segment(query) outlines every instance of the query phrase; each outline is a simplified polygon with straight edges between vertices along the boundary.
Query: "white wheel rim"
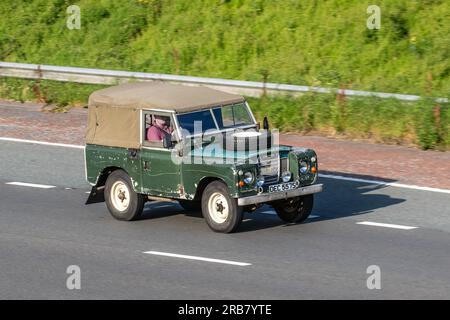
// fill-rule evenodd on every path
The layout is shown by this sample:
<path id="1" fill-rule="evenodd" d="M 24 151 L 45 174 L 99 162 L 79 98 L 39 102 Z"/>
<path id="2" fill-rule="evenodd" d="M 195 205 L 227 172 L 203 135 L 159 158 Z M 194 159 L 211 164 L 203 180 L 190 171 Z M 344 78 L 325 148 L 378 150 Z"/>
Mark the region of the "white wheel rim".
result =
<path id="1" fill-rule="evenodd" d="M 110 197 L 112 203 L 117 210 L 122 212 L 126 210 L 128 208 L 130 201 L 130 194 L 129 190 L 127 186 L 124 182 L 120 181 L 116 181 L 113 185 L 112 184 Z"/>
<path id="2" fill-rule="evenodd" d="M 227 200 L 224 195 L 218 192 L 214 192 L 210 197 L 208 201 L 208 210 L 209 214 L 213 221 L 219 224 L 223 223 L 227 220 L 229 213 L 229 206 Z"/>

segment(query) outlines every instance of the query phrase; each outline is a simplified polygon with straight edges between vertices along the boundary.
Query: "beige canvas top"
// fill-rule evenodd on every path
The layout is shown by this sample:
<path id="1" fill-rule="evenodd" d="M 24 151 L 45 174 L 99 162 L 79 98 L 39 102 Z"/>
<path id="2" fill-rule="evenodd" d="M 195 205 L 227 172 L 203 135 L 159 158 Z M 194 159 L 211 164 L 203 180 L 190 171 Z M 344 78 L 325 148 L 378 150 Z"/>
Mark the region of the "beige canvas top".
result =
<path id="1" fill-rule="evenodd" d="M 178 112 L 186 112 L 221 105 L 241 102 L 245 99 L 239 95 L 231 94 L 205 87 L 198 87 L 170 84 L 159 82 L 143 82 L 139 83 L 127 83 L 96 91 L 89 97 L 89 105 L 104 106 L 112 106 L 128 108 L 146 109 L 151 108 L 171 110 Z"/>
<path id="2" fill-rule="evenodd" d="M 192 111 L 222 105 L 243 102 L 244 97 L 219 91 L 204 87 L 196 87 L 168 84 L 160 82 L 148 82 L 146 83 L 128 83 L 96 91 L 89 98 L 88 123 L 86 135 L 86 143 L 115 147 L 136 148 L 141 148 L 140 135 L 141 137 L 140 109 L 161 109 L 174 111 L 178 113 Z"/>

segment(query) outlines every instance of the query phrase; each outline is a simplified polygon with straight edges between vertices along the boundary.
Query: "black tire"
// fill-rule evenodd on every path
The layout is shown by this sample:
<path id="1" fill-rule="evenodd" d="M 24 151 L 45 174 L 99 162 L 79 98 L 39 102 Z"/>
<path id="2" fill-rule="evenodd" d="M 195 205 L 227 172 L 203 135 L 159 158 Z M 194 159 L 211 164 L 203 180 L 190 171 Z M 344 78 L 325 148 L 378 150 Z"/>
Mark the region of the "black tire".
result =
<path id="1" fill-rule="evenodd" d="M 194 212 L 201 212 L 202 208 L 201 203 L 200 201 L 188 200 L 178 200 L 179 203 L 182 208 L 187 211 Z"/>
<path id="2" fill-rule="evenodd" d="M 108 210 L 115 219 L 125 221 L 137 220 L 142 214 L 145 202 L 144 195 L 134 192 L 130 178 L 126 172 L 122 170 L 116 170 L 109 175 L 106 181 L 104 193 L 105 193 L 105 200 Z M 117 190 L 125 197 L 124 199 L 116 198 L 116 200 L 113 199 L 112 188 L 118 188 L 123 185 L 122 189 Z M 122 210 L 120 210 L 116 203 L 121 201 L 122 203 L 127 200 L 126 195 L 129 197 L 127 206 Z M 126 190 L 126 194 L 122 192 Z"/>
<path id="3" fill-rule="evenodd" d="M 280 219 L 288 223 L 300 223 L 306 220 L 312 211 L 314 200 L 313 194 L 298 197 L 274 202 L 272 205 Z"/>
<path id="4" fill-rule="evenodd" d="M 230 233 L 236 230 L 241 222 L 243 217 L 243 208 L 238 206 L 236 199 L 230 197 L 228 188 L 222 181 L 213 181 L 206 187 L 202 195 L 202 199 L 201 203 L 202 207 L 202 213 L 208 225 L 213 231 L 223 233 Z M 215 208 L 213 213 L 209 209 L 210 205 Z M 224 211 L 228 213 L 223 217 L 220 216 Z M 222 217 L 224 220 L 219 222 Z"/>

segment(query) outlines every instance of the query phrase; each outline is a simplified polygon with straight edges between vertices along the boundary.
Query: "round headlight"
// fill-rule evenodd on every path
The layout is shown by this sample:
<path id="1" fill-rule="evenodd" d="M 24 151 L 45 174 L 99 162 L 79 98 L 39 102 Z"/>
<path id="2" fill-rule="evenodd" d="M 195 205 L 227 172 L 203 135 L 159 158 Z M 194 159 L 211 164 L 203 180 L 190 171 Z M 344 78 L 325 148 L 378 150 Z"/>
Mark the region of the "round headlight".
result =
<path id="1" fill-rule="evenodd" d="M 289 182 L 291 179 L 291 172 L 287 171 L 286 171 L 282 173 L 281 177 L 283 182 Z"/>
<path id="2" fill-rule="evenodd" d="M 301 161 L 299 165 L 299 169 L 300 173 L 306 173 L 308 170 L 308 163 L 304 161 Z"/>
<path id="3" fill-rule="evenodd" d="M 258 187 L 264 186 L 263 185 L 265 181 L 265 180 L 263 176 L 259 176 L 257 179 L 256 183 Z"/>
<path id="4" fill-rule="evenodd" d="M 254 178 L 253 174 L 250 172 L 245 172 L 243 176 L 243 181 L 247 184 L 251 184 L 249 183 L 253 182 Z"/>

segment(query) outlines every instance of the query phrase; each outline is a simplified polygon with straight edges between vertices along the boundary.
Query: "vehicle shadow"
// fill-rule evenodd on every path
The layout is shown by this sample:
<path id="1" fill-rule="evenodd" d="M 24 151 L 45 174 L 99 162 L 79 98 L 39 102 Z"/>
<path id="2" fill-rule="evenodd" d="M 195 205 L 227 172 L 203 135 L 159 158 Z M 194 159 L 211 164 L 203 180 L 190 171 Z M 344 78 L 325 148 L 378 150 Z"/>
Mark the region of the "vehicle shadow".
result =
<path id="1" fill-rule="evenodd" d="M 171 202 L 155 201 L 150 201 L 145 203 L 144 209 L 142 214 L 139 220 L 148 220 L 152 219 L 165 218 L 170 216 L 177 215 L 181 213 L 180 207 L 175 203 Z"/>
<path id="2" fill-rule="evenodd" d="M 145 203 L 144 212 L 139 220 L 148 220 L 152 219 L 165 218 L 171 216 L 182 214 L 190 217 L 199 218 L 203 218 L 201 212 L 187 211 L 182 208 L 177 202 L 152 201 Z"/>
<path id="3" fill-rule="evenodd" d="M 352 216 L 365 215 L 369 215 L 380 209 L 399 204 L 407 200 L 394 197 L 388 194 L 388 190 L 384 190 L 387 186 L 369 182 L 349 181 L 321 177 L 318 182 L 324 184 L 324 191 L 315 195 L 314 206 L 311 217 L 301 224 L 287 224 L 279 219 L 273 209 L 269 206 L 264 206 L 253 213 L 246 215 L 242 224 L 237 232 L 243 232 L 252 231 L 279 226 L 299 226 L 303 224 L 316 223 L 321 221 L 338 219 Z M 396 182 L 393 180 L 387 180 L 372 176 L 357 176 L 358 179 L 383 181 L 390 182 Z M 322 172 L 324 174 L 330 174 L 341 176 L 346 176 L 346 174 Z M 351 178 L 356 178 L 353 174 Z"/>
<path id="4" fill-rule="evenodd" d="M 245 213 L 242 224 L 237 231 L 239 233 L 271 228 L 282 226 L 289 227 L 299 227 L 304 224 L 315 223 L 322 221 L 338 219 L 352 216 L 365 215 L 369 215 L 380 209 L 399 204 L 407 200 L 400 198 L 392 197 L 387 190 L 383 190 L 387 186 L 368 182 L 348 181 L 321 177 L 318 182 L 324 184 L 324 191 L 315 195 L 314 206 L 311 217 L 301 224 L 288 224 L 280 220 L 271 206 L 266 205 L 252 213 Z M 175 202 L 161 202 L 153 201 L 146 204 L 141 220 L 164 218 L 180 214 L 194 218 L 203 218 L 201 212 L 193 212 L 185 210 Z M 369 176 L 358 176 L 359 179 L 370 180 L 382 180 L 388 182 L 396 182 L 393 180 L 389 181 L 377 177 Z M 329 174 L 345 176 L 345 174 L 335 172 L 331 173 L 321 172 L 324 174 Z"/>

